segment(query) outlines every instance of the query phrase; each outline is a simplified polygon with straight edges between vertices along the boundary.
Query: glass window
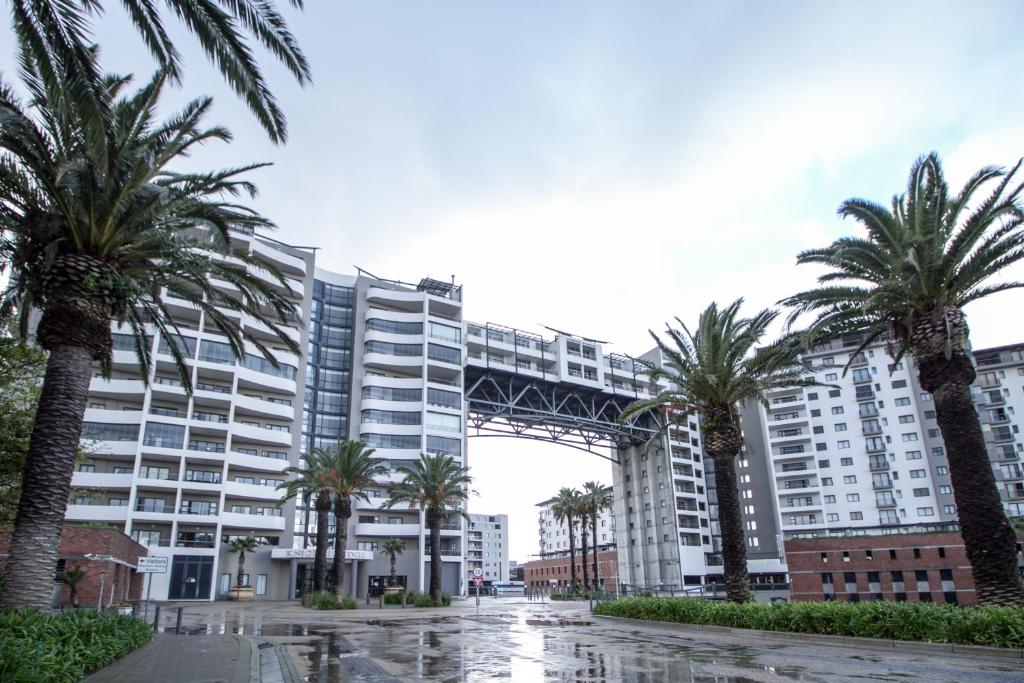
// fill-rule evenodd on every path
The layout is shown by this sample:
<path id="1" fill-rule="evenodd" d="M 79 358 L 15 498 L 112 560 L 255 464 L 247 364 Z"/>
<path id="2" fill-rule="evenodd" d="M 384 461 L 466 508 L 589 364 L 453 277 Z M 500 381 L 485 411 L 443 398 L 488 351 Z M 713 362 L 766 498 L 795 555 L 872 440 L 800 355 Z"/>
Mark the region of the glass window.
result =
<path id="1" fill-rule="evenodd" d="M 379 434 L 362 434 L 360 438 L 369 448 L 415 449 L 421 448 L 421 439 L 419 435 L 401 435 Z M 433 438 L 438 437 L 428 437 L 428 439 Z"/>
<path id="2" fill-rule="evenodd" d="M 461 329 L 459 328 L 430 321 L 429 325 L 431 338 L 456 344 L 461 343 Z"/>
<path id="3" fill-rule="evenodd" d="M 135 441 L 138 437 L 139 426 L 128 424 L 112 424 L 93 422 L 83 422 L 82 427 L 81 438 L 86 440 L 105 441 Z"/>
<path id="4" fill-rule="evenodd" d="M 457 439 L 434 436 L 427 435 L 427 452 L 433 454 L 443 454 L 457 457 L 461 455 L 461 440 Z"/>
<path id="5" fill-rule="evenodd" d="M 418 388 L 397 388 L 387 387 L 365 386 L 362 391 L 362 395 L 363 399 L 368 399 L 392 401 L 414 402 L 422 400 L 422 390 Z M 436 391 L 432 389 L 427 391 Z"/>
<path id="6" fill-rule="evenodd" d="M 422 322 L 395 321 L 372 318 L 366 321 L 367 330 L 403 335 L 422 334 L 423 330 Z M 435 324 L 431 323 L 432 327 Z"/>
<path id="7" fill-rule="evenodd" d="M 234 365 L 236 360 L 230 345 L 226 343 L 218 342 L 207 340 L 203 340 L 200 344 L 199 358 L 200 360 L 209 362 Z"/>
<path id="8" fill-rule="evenodd" d="M 422 355 L 422 344 L 397 344 L 389 342 L 377 341 L 366 341 L 364 348 L 365 353 L 379 353 L 387 355 L 409 357 Z"/>
<path id="9" fill-rule="evenodd" d="M 369 423 L 387 424 L 398 425 L 417 425 L 421 424 L 421 413 L 417 411 L 389 411 L 372 409 L 362 410 L 362 423 Z"/>
<path id="10" fill-rule="evenodd" d="M 254 371 L 291 380 L 294 380 L 297 372 L 295 367 L 284 363 L 278 363 L 277 368 L 267 359 L 262 356 L 247 353 L 243 362 L 244 367 Z"/>
<path id="11" fill-rule="evenodd" d="M 459 349 L 432 343 L 428 345 L 428 358 L 432 360 L 454 364 L 461 364 L 461 354 Z"/>
<path id="12" fill-rule="evenodd" d="M 427 390 L 427 399 L 428 403 L 457 409 L 461 407 L 461 393 L 428 387 Z"/>
<path id="13" fill-rule="evenodd" d="M 445 414 L 433 412 L 427 412 L 427 428 L 431 430 L 458 433 L 462 431 L 461 416 L 459 415 Z"/>
<path id="14" fill-rule="evenodd" d="M 146 426 L 146 430 L 144 438 L 144 445 L 165 448 L 181 448 L 183 444 L 185 428 L 183 425 L 178 425 L 155 422 L 149 422 Z"/>

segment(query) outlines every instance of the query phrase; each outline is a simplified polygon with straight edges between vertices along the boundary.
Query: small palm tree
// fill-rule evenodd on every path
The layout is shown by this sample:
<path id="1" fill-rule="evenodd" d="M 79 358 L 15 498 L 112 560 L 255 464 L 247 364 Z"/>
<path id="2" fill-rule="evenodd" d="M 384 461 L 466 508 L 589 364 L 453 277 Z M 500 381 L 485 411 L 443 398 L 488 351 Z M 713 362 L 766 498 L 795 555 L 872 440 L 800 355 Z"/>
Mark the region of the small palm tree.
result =
<path id="1" fill-rule="evenodd" d="M 398 472 L 404 476 L 403 481 L 393 486 L 390 491 L 387 508 L 405 502 L 409 507 L 424 511 L 427 525 L 430 533 L 430 590 L 432 606 L 441 607 L 441 526 L 449 510 L 456 511 L 465 518 L 464 506 L 469 497 L 472 480 L 467 469 L 450 456 L 441 454 L 421 454 L 421 458 L 408 466 L 398 467 Z"/>
<path id="2" fill-rule="evenodd" d="M 352 499 L 369 500 L 366 490 L 382 485 L 378 478 L 386 475 L 388 471 L 382 459 L 371 457 L 375 449 L 367 449 L 362 441 L 339 441 L 335 448 L 328 450 L 317 449 L 328 487 L 334 496 L 335 520 L 334 554 L 332 563 L 333 591 L 336 598 L 342 598 L 344 582 L 344 557 L 347 547 L 347 526 L 352 514 Z"/>
<path id="3" fill-rule="evenodd" d="M 584 483 L 583 495 L 587 502 L 587 506 L 592 533 L 593 555 L 593 589 L 598 589 L 599 574 L 598 570 L 599 550 L 597 524 L 599 515 L 602 510 L 611 509 L 613 502 L 612 494 L 596 481 Z"/>
<path id="4" fill-rule="evenodd" d="M 330 476 L 323 461 L 323 452 L 316 449 L 302 456 L 302 464 L 298 466 L 290 466 L 283 472 L 292 478 L 276 487 L 284 490 L 283 502 L 293 498 L 301 497 L 307 505 L 312 501 L 317 515 L 317 522 L 313 574 L 313 589 L 316 593 L 326 589 L 326 556 L 328 544 L 329 522 L 333 492 L 331 487 Z"/>
<path id="5" fill-rule="evenodd" d="M 245 574 L 244 569 L 244 565 L 246 553 L 255 551 L 262 543 L 253 536 L 246 536 L 233 539 L 229 542 L 230 552 L 238 552 L 238 565 L 236 583 L 236 587 L 247 587 L 249 583 L 243 583 Z"/>
<path id="6" fill-rule="evenodd" d="M 405 544 L 400 539 L 392 538 L 384 543 L 382 549 L 382 553 L 388 556 L 390 560 L 390 566 L 389 587 L 394 587 L 396 584 L 396 560 L 398 555 L 402 554 L 405 548 Z"/>
<path id="7" fill-rule="evenodd" d="M 668 385 L 654 397 L 634 402 L 623 412 L 621 419 L 627 420 L 644 413 L 660 412 L 667 413 L 651 442 L 664 437 L 671 425 L 685 424 L 691 414 L 698 413 L 702 418 L 705 452 L 713 461 L 721 531 L 724 578 L 728 599 L 734 602 L 746 602 L 751 599 L 745 543 L 734 460 L 744 446 L 739 417 L 739 404 L 750 399 L 766 402 L 765 393 L 772 389 L 815 385 L 813 378 L 806 375 L 799 361 L 799 346 L 792 337 L 755 350 L 778 315 L 778 311 L 762 310 L 750 318 L 739 318 L 742 298 L 720 310 L 714 302 L 701 314 L 696 332 L 692 333 L 679 319 L 681 331 L 670 327 L 665 331 L 672 342 L 671 346 L 651 331 L 663 357 L 664 367 L 645 361 L 638 361 L 653 382 L 664 381 Z"/>
<path id="8" fill-rule="evenodd" d="M 570 564 L 570 590 L 575 590 L 578 584 L 575 558 L 576 554 L 575 537 L 575 521 L 579 492 L 571 488 L 563 487 L 559 492 L 552 506 L 552 512 L 556 520 L 567 524 L 569 540 Z"/>
<path id="9" fill-rule="evenodd" d="M 62 583 L 69 587 L 69 602 L 74 607 L 78 607 L 79 603 L 77 589 L 79 582 L 86 576 L 86 572 L 80 567 L 77 566 L 65 571 L 61 579 Z"/>
<path id="10" fill-rule="evenodd" d="M 1016 539 L 1000 500 L 971 391 L 976 372 L 969 354 L 969 338 L 964 306 L 1006 289 L 1024 287 L 1022 282 L 992 280 L 1024 257 L 1024 208 L 1020 201 L 1022 185 L 1011 185 L 1021 163 L 1008 172 L 989 166 L 978 171 L 955 196 L 950 196 L 939 157 L 934 153 L 917 160 L 911 169 L 906 194 L 893 198 L 891 209 L 862 199 L 851 199 L 840 205 L 839 214 L 863 224 L 867 238 L 843 237 L 827 247 L 801 252 L 797 263 L 819 264 L 829 271 L 817 279 L 822 286 L 790 296 L 783 302 L 794 309 L 790 321 L 807 312 L 816 317 L 807 334 L 809 342 L 852 332 L 863 333 L 863 342 L 851 358 L 877 339 L 886 339 L 897 361 L 906 352 L 914 359 L 921 387 L 933 396 L 937 422 L 943 437 L 965 549 L 972 566 L 979 602 L 992 605 L 1024 605 L 1024 590 L 1017 568 Z M 976 197 L 983 187 L 995 183 L 989 193 Z"/>
<path id="11" fill-rule="evenodd" d="M 589 569 L 587 561 L 589 549 L 588 548 L 588 502 L 584 494 L 577 494 L 575 505 L 575 514 L 579 521 L 581 544 L 581 551 L 583 582 L 583 591 L 589 590 L 590 584 Z"/>
<path id="12" fill-rule="evenodd" d="M 200 127 L 212 101 L 201 97 L 162 123 L 157 118 L 158 100 L 167 78 L 160 72 L 135 93 L 124 92 L 131 79 L 114 75 L 88 84 L 100 94 L 98 115 L 77 100 L 83 74 L 73 73 L 44 78 L 31 52 L 21 51 L 21 74 L 30 102 L 23 106 L 7 83 L 0 83 L 0 247 L 0 262 L 9 266 L 9 279 L 2 300 L 3 312 L 20 311 L 22 336 L 30 336 L 29 320 L 36 321 L 35 341 L 49 352 L 10 550 L 9 577 L 0 596 L 2 605 L 47 607 L 56 553 L 94 364 L 109 370 L 112 345 L 111 323 L 115 321 L 134 336 L 142 377 L 149 378 L 151 334 L 158 332 L 171 343 L 179 338 L 179 329 L 163 298 L 171 290 L 204 314 L 208 325 L 225 335 L 232 354 L 241 359 L 247 354 L 239 323 L 221 312 L 222 306 L 242 312 L 269 326 L 284 346 L 299 351 L 280 324 L 296 318 L 286 279 L 273 265 L 233 243 L 232 232 L 272 226 L 268 220 L 232 200 L 239 194 L 255 195 L 255 186 L 238 177 L 253 166 L 210 173 L 176 173 L 169 167 L 200 144 L 231 139 L 226 129 Z M 188 391 L 190 375 L 177 342 L 168 345 Z M 276 365 L 270 349 L 253 339 L 253 346 Z M 256 275 L 259 270 L 276 282 L 282 292 Z M 231 294 L 212 283 L 229 282 Z"/>
<path id="13" fill-rule="evenodd" d="M 198 40 L 203 50 L 219 69 L 230 86 L 241 96 L 274 141 L 283 142 L 286 137 L 285 119 L 254 58 L 247 37 L 254 38 L 286 67 L 301 84 L 309 83 L 311 77 L 308 63 L 273 0 L 165 0 L 166 11 L 150 0 L 121 0 L 128 17 L 152 55 L 175 83 L 182 78 L 181 57 L 165 28 L 164 13 L 168 11 L 178 18 Z M 17 39 L 33 54 L 43 79 L 56 80 L 70 73 L 82 74 L 77 84 L 84 104 L 93 115 L 102 109 L 102 93 L 91 87 L 99 75 L 90 51 L 93 40 L 88 31 L 92 16 L 102 14 L 104 2 L 98 0 L 11 0 L 13 24 Z M 289 4 L 301 8 L 302 0 L 290 0 Z"/>

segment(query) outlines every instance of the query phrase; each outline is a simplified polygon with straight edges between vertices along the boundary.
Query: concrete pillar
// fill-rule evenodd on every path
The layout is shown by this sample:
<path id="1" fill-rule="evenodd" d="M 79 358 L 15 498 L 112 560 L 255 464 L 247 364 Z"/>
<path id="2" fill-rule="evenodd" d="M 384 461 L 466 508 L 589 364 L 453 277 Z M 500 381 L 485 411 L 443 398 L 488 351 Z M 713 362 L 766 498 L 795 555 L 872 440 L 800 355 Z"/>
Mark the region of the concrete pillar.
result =
<path id="1" fill-rule="evenodd" d="M 289 576 L 288 599 L 293 601 L 296 597 L 297 567 L 298 563 L 296 558 L 289 559 Z"/>
<path id="2" fill-rule="evenodd" d="M 353 598 L 357 596 L 358 578 L 358 572 L 359 564 L 358 560 L 352 559 L 351 564 L 350 573 L 351 577 L 350 582 L 350 593 Z"/>

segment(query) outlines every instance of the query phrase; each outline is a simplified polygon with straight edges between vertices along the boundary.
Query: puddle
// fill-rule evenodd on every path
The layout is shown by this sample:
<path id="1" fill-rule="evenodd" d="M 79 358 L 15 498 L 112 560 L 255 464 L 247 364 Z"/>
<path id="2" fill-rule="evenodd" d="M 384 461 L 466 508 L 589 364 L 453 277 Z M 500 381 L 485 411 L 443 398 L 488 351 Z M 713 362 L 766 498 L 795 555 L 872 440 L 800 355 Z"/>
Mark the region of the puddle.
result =
<path id="1" fill-rule="evenodd" d="M 560 619 L 556 620 L 542 619 L 528 619 L 524 620 L 527 625 L 536 626 L 592 626 L 594 622 L 586 621 Z"/>

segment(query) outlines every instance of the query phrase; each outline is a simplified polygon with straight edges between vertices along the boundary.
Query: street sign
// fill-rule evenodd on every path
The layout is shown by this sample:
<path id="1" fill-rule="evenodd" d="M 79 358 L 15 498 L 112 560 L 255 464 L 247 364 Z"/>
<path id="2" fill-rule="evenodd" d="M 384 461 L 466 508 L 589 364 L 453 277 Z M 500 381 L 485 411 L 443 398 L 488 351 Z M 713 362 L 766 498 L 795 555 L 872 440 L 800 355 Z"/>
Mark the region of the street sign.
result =
<path id="1" fill-rule="evenodd" d="M 475 578 L 477 578 L 482 577 L 483 573 L 482 569 L 480 568 L 474 568 L 472 571 L 474 579 Z"/>
<path id="2" fill-rule="evenodd" d="M 137 573 L 165 573 L 168 571 L 169 561 L 169 557 L 161 557 L 155 556 L 153 557 L 139 557 L 136 569 Z"/>
<path id="3" fill-rule="evenodd" d="M 479 588 L 482 584 L 483 580 L 482 577 L 476 576 L 474 576 L 472 580 L 476 587 Z"/>

